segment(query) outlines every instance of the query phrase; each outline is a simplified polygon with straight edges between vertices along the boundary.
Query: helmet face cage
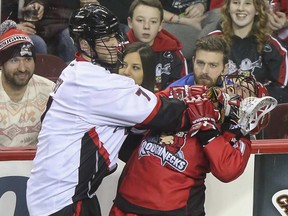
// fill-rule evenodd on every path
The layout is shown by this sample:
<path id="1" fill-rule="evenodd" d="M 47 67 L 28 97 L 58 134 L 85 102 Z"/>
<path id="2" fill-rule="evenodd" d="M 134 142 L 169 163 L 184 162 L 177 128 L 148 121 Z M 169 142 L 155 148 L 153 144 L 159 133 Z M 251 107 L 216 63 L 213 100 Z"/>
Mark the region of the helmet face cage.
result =
<path id="1" fill-rule="evenodd" d="M 267 97 L 263 98 L 264 96 L 268 96 L 268 91 L 261 83 L 257 82 L 253 76 L 237 75 L 224 75 L 219 78 L 219 85 L 221 81 L 223 87 L 223 91 L 230 95 L 239 95 L 241 98 L 241 104 L 242 108 L 240 108 L 246 115 L 239 114 L 241 121 L 239 124 L 242 124 L 244 120 L 251 121 L 249 124 L 244 124 L 249 128 L 253 126 L 252 130 L 248 129 L 250 135 L 254 135 L 258 134 L 261 130 L 265 128 L 269 122 L 270 116 L 269 110 L 273 107 L 275 102 Z M 255 102 L 261 101 L 259 98 L 262 98 L 263 100 L 261 103 L 259 102 L 257 109 L 250 112 L 251 106 L 252 108 L 254 104 L 258 104 Z M 263 103 L 267 101 L 267 104 Z M 242 116 L 246 116 L 245 118 Z"/>
<path id="2" fill-rule="evenodd" d="M 114 69 L 119 65 L 117 61 L 114 60 L 116 55 L 121 58 L 123 46 L 124 46 L 124 41 L 121 31 L 120 33 L 118 18 L 111 12 L 103 6 L 96 4 L 89 4 L 77 10 L 72 13 L 70 20 L 69 28 L 70 34 L 79 52 L 84 54 L 91 58 L 91 62 L 94 64 L 99 64 L 104 67 L 108 69 Z M 100 59 L 98 55 L 104 53 L 97 53 L 96 48 L 96 42 L 100 40 L 100 44 L 99 47 L 104 47 L 108 52 L 104 55 L 110 55 L 110 61 Z M 82 50 L 79 43 L 81 39 L 86 40 L 90 47 L 90 52 L 88 53 Z M 111 37 L 115 37 L 118 42 L 118 46 L 109 46 L 105 41 Z"/>
<path id="3" fill-rule="evenodd" d="M 99 38 L 94 41 L 95 45 L 93 48 L 91 46 L 91 50 L 92 56 L 91 54 L 92 63 L 95 64 L 97 63 L 108 69 L 112 72 L 118 73 L 119 68 L 123 60 L 124 42 L 124 40 L 123 36 L 121 32 L 115 32 L 117 33 L 111 35 Z M 117 41 L 117 45 L 116 46 L 108 45 L 106 41 L 110 40 L 114 37 Z M 98 57 L 100 56 L 106 56 L 106 61 L 104 61 Z M 110 60 L 108 64 L 107 59 L 111 59 Z M 99 47 L 98 51 L 95 50 Z M 116 59 L 115 61 L 115 57 L 117 57 Z"/>
<path id="4" fill-rule="evenodd" d="M 219 77 L 219 79 L 218 83 L 221 83 L 224 92 L 230 95 L 238 95 L 243 99 L 247 97 L 258 97 L 258 86 L 256 81 L 253 76 L 233 75 L 223 75 Z"/>

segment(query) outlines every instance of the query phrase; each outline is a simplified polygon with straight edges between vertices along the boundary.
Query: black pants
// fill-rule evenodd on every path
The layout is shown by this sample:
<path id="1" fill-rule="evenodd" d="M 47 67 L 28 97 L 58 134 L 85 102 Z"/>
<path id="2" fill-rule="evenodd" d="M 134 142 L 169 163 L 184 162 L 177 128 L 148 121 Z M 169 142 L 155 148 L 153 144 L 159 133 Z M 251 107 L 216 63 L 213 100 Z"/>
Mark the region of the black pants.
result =
<path id="1" fill-rule="evenodd" d="M 77 202 L 65 207 L 59 211 L 51 215 L 52 216 L 101 216 L 101 211 L 100 206 L 98 200 L 96 196 L 92 197 L 94 198 L 89 199 L 81 200 Z"/>

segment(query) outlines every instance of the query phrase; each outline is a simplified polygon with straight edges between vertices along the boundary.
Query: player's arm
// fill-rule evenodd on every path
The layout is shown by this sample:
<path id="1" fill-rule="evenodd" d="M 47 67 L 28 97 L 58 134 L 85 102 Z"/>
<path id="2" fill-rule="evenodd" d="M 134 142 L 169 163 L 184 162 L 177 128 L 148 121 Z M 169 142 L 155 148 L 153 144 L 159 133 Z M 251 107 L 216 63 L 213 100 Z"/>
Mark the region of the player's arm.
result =
<path id="1" fill-rule="evenodd" d="M 251 153 L 251 141 L 245 137 L 238 139 L 234 138 L 237 136 L 233 132 L 229 131 L 224 131 L 222 134 L 210 142 L 205 146 L 204 151 L 210 163 L 210 167 L 212 174 L 222 182 L 229 182 L 234 180 L 240 176 L 244 171 Z"/>
<path id="2" fill-rule="evenodd" d="M 144 128 L 148 127 L 154 129 L 167 132 L 175 132 L 181 130 L 185 130 L 189 129 L 194 120 L 201 117 L 206 115 L 206 111 L 208 111 L 204 109 L 199 115 L 193 112 L 193 110 L 201 107 L 202 101 L 207 104 L 207 98 L 201 96 L 207 89 L 207 87 L 200 85 L 189 86 L 185 85 L 185 86 L 174 87 L 170 87 L 162 91 L 157 93 L 158 103 L 155 108 L 156 108 L 146 120 L 137 126 L 144 127 Z M 197 102 L 191 98 L 197 97 Z"/>

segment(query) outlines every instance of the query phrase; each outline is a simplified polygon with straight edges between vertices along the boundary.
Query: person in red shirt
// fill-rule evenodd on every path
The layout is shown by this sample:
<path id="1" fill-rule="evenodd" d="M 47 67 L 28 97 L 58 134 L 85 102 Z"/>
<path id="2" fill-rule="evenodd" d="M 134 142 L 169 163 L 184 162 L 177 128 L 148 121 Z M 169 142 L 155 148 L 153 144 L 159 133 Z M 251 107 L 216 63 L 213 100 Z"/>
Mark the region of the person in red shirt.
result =
<path id="1" fill-rule="evenodd" d="M 187 68 L 186 61 L 181 51 L 182 45 L 177 38 L 168 32 L 162 29 L 163 15 L 163 8 L 161 2 L 158 0 L 134 0 L 129 8 L 128 25 L 130 29 L 127 33 L 127 36 L 130 43 L 133 43 L 137 41 L 140 41 L 150 45 L 155 54 L 156 66 L 155 70 L 156 76 L 156 84 L 155 91 L 159 91 L 164 89 L 171 83 L 188 74 Z"/>

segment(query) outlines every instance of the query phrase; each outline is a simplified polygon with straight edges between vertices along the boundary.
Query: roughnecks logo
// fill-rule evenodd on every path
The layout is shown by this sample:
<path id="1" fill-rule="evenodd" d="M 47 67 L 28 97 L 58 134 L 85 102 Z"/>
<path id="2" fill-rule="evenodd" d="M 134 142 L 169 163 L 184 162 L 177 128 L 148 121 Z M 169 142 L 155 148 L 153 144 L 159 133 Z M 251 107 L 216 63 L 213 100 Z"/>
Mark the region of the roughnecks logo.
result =
<path id="1" fill-rule="evenodd" d="M 181 152 L 179 151 L 175 154 L 172 153 L 168 151 L 165 145 L 163 146 L 153 143 L 145 141 L 141 144 L 141 148 L 139 150 L 139 156 L 140 158 L 144 156 L 150 156 L 150 154 L 151 154 L 159 158 L 161 161 L 162 166 L 163 166 L 167 163 L 168 164 L 172 167 L 181 172 L 185 171 L 186 168 L 188 163 L 187 162 L 184 158 L 183 160 L 183 154 L 179 153 Z"/>

